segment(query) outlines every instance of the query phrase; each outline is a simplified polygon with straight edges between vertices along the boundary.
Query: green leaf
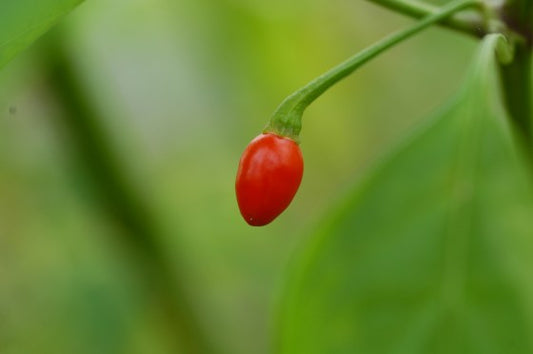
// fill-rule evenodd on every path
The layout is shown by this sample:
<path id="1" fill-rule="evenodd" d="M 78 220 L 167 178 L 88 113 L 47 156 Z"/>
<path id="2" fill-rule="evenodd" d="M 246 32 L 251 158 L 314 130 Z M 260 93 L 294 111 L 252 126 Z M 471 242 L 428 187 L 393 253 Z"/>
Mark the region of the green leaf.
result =
<path id="1" fill-rule="evenodd" d="M 529 174 L 522 155 L 515 145 L 507 118 L 501 107 L 494 50 L 501 36 L 491 35 L 484 40 L 463 90 L 443 112 L 432 119 L 403 145 L 380 164 L 333 215 L 321 225 L 294 264 L 282 304 L 277 346 L 280 353 L 363 354 L 385 353 L 390 354 L 493 354 L 533 353 L 533 347 L 533 199 Z"/>
<path id="2" fill-rule="evenodd" d="M 49 29 L 62 17 L 84 0 L 0 0 L 0 69 L 4 67 L 15 55 L 26 48 L 34 41 Z"/>

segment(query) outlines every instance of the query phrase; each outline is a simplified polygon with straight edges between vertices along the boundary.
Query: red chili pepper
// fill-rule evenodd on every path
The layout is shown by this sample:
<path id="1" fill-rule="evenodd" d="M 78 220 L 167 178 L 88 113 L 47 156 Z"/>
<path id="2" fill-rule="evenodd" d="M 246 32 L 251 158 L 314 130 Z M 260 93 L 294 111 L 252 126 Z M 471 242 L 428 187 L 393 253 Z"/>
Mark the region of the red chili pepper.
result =
<path id="1" fill-rule="evenodd" d="M 262 226 L 271 222 L 288 207 L 299 187 L 303 174 L 303 159 L 301 151 L 297 143 L 291 139 L 270 133 L 266 133 L 258 136 L 252 140 L 245 150 L 240 160 L 236 181 L 236 194 L 241 214 L 247 223 L 253 226 Z"/>

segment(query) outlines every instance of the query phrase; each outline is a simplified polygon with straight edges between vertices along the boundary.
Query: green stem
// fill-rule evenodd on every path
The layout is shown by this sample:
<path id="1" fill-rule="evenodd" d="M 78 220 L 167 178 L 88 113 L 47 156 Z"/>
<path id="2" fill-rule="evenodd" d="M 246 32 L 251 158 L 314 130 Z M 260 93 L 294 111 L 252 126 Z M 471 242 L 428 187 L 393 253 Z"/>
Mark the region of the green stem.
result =
<path id="1" fill-rule="evenodd" d="M 523 46 L 517 46 L 515 50 L 515 55 L 512 63 L 501 67 L 502 81 L 504 89 L 504 97 L 509 113 L 529 144 L 531 143 L 531 122 L 532 116 L 531 97 L 531 84 L 530 80 L 531 74 L 531 51 Z"/>
<path id="2" fill-rule="evenodd" d="M 533 37 L 533 1 L 529 0 L 507 0 L 503 7 L 501 15 L 507 26 L 522 36 L 526 41 L 516 43 L 514 59 L 512 63 L 501 67 L 501 75 L 504 101 L 509 114 L 525 144 L 530 155 L 533 159 L 533 133 L 532 128 L 533 110 L 531 102 L 533 95 L 531 84 Z"/>
<path id="3" fill-rule="evenodd" d="M 506 0 L 501 9 L 501 16 L 506 25 L 515 32 L 518 33 L 526 39 L 526 46 L 533 47 L 533 0 Z"/>
<path id="4" fill-rule="evenodd" d="M 425 2 L 414 0 L 366 0 L 400 13 L 416 18 L 421 18 L 439 13 L 440 7 L 429 4 Z M 459 13 L 442 20 L 438 23 L 445 27 L 465 33 L 478 37 L 482 37 L 485 33 L 484 28 L 484 21 L 483 16 L 477 13 Z"/>
<path id="5" fill-rule="evenodd" d="M 301 128 L 301 120 L 304 110 L 317 98 L 333 85 L 350 74 L 365 63 L 386 50 L 403 41 L 415 34 L 463 9 L 474 6 L 482 6 L 481 2 L 474 0 L 456 0 L 440 9 L 438 13 L 432 14 L 424 18 L 411 27 L 393 34 L 379 41 L 318 77 L 285 99 L 277 109 L 264 131 L 287 137 L 297 141 Z"/>
<path id="6" fill-rule="evenodd" d="M 176 269 L 174 262 L 169 262 L 168 257 L 160 243 L 161 233 L 151 210 L 136 189 L 132 186 L 110 138 L 101 124 L 103 118 L 89 99 L 83 83 L 70 57 L 63 38 L 55 31 L 55 37 L 49 38 L 45 66 L 51 91 L 59 102 L 62 112 L 63 123 L 74 144 L 77 160 L 82 163 L 93 185 L 93 190 L 100 199 L 102 207 L 112 223 L 120 227 L 120 231 L 113 234 L 118 237 L 117 241 L 121 247 L 131 258 L 131 264 L 137 267 L 133 271 L 142 283 L 152 301 L 158 305 L 167 322 L 169 330 L 169 340 L 176 353 L 206 354 L 214 352 L 193 309 L 194 305 L 186 286 L 187 276 L 183 272 L 184 267 Z"/>

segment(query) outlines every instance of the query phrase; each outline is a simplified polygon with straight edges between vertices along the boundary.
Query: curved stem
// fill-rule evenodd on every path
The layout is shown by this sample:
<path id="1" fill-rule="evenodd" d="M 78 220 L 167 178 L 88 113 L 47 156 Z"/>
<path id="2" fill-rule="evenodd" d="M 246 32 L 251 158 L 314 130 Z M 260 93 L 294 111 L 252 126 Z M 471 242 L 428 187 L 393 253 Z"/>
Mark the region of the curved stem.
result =
<path id="1" fill-rule="evenodd" d="M 350 74 L 365 63 L 386 50 L 403 41 L 415 34 L 465 8 L 475 6 L 482 6 L 481 2 L 474 0 L 457 0 L 441 8 L 439 12 L 426 17 L 421 20 L 411 27 L 397 32 L 379 41 L 313 80 L 305 86 L 286 98 L 280 105 L 275 112 L 264 132 L 271 132 L 298 141 L 298 136 L 301 129 L 301 118 L 304 111 L 311 103 L 333 85 Z"/>
<path id="2" fill-rule="evenodd" d="M 415 18 L 422 18 L 431 15 L 436 14 L 440 11 L 439 7 L 421 1 L 413 0 L 366 0 L 395 11 Z M 458 13 L 439 22 L 439 24 L 445 27 L 465 33 L 478 37 L 482 37 L 484 34 L 483 26 L 484 22 L 483 16 L 476 14 L 468 14 Z"/>

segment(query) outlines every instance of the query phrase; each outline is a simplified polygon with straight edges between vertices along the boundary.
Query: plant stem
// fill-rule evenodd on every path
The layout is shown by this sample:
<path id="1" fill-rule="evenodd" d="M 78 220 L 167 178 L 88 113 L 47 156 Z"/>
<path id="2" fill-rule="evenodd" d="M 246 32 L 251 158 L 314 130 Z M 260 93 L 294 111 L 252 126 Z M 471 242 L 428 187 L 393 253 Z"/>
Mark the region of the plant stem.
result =
<path id="1" fill-rule="evenodd" d="M 506 0 L 501 9 L 501 16 L 502 18 L 509 28 L 522 35 L 526 40 L 527 45 L 532 48 L 533 44 L 533 0 Z"/>
<path id="2" fill-rule="evenodd" d="M 521 45 L 515 48 L 514 60 L 511 64 L 501 66 L 501 72 L 504 100 L 509 114 L 522 136 L 528 148 L 533 150 L 532 131 L 532 107 L 531 103 L 532 95 L 530 77 L 531 79 L 531 50 L 525 46 Z"/>
<path id="3" fill-rule="evenodd" d="M 121 231 L 113 234 L 119 237 L 118 242 L 131 255 L 131 263 L 138 267 L 133 271 L 142 282 L 147 292 L 160 308 L 170 329 L 169 339 L 176 353 L 206 354 L 213 353 L 195 313 L 193 303 L 186 289 L 186 276 L 172 265 L 159 242 L 162 237 L 151 211 L 147 204 L 131 184 L 109 137 L 100 123 L 103 119 L 89 99 L 83 83 L 74 67 L 63 38 L 56 31 L 48 42 L 49 46 L 46 55 L 45 67 L 51 90 L 59 102 L 62 112 L 63 124 L 72 138 L 78 156 L 77 161 L 82 162 L 93 184 L 94 189 L 111 221 L 120 226 Z"/>
<path id="4" fill-rule="evenodd" d="M 414 0 L 366 0 L 400 13 L 416 18 L 421 18 L 438 13 L 440 11 L 440 7 L 429 4 L 425 2 Z M 482 37 L 485 33 L 483 16 L 476 13 L 458 13 L 439 22 L 442 26 L 478 37 Z"/>
<path id="5" fill-rule="evenodd" d="M 471 0 L 456 0 L 441 8 L 437 13 L 427 16 L 409 28 L 399 31 L 379 41 L 350 58 L 313 80 L 305 86 L 286 98 L 280 105 L 275 112 L 264 132 L 271 132 L 298 141 L 298 136 L 301 129 L 301 120 L 304 110 L 317 98 L 329 88 L 339 81 L 346 77 L 369 60 L 397 44 L 409 38 L 415 34 L 461 10 L 470 7 L 482 5 L 479 1 Z"/>
<path id="6" fill-rule="evenodd" d="M 531 84 L 533 36 L 533 1 L 529 0 L 509 0 L 502 6 L 501 15 L 507 26 L 524 37 L 524 42 L 516 43 L 514 60 L 511 64 L 502 66 L 500 71 L 501 73 L 503 94 L 506 107 L 514 124 L 523 140 L 529 153 L 533 158 L 533 134 L 532 127 L 533 111 L 531 101 L 533 97 Z"/>

